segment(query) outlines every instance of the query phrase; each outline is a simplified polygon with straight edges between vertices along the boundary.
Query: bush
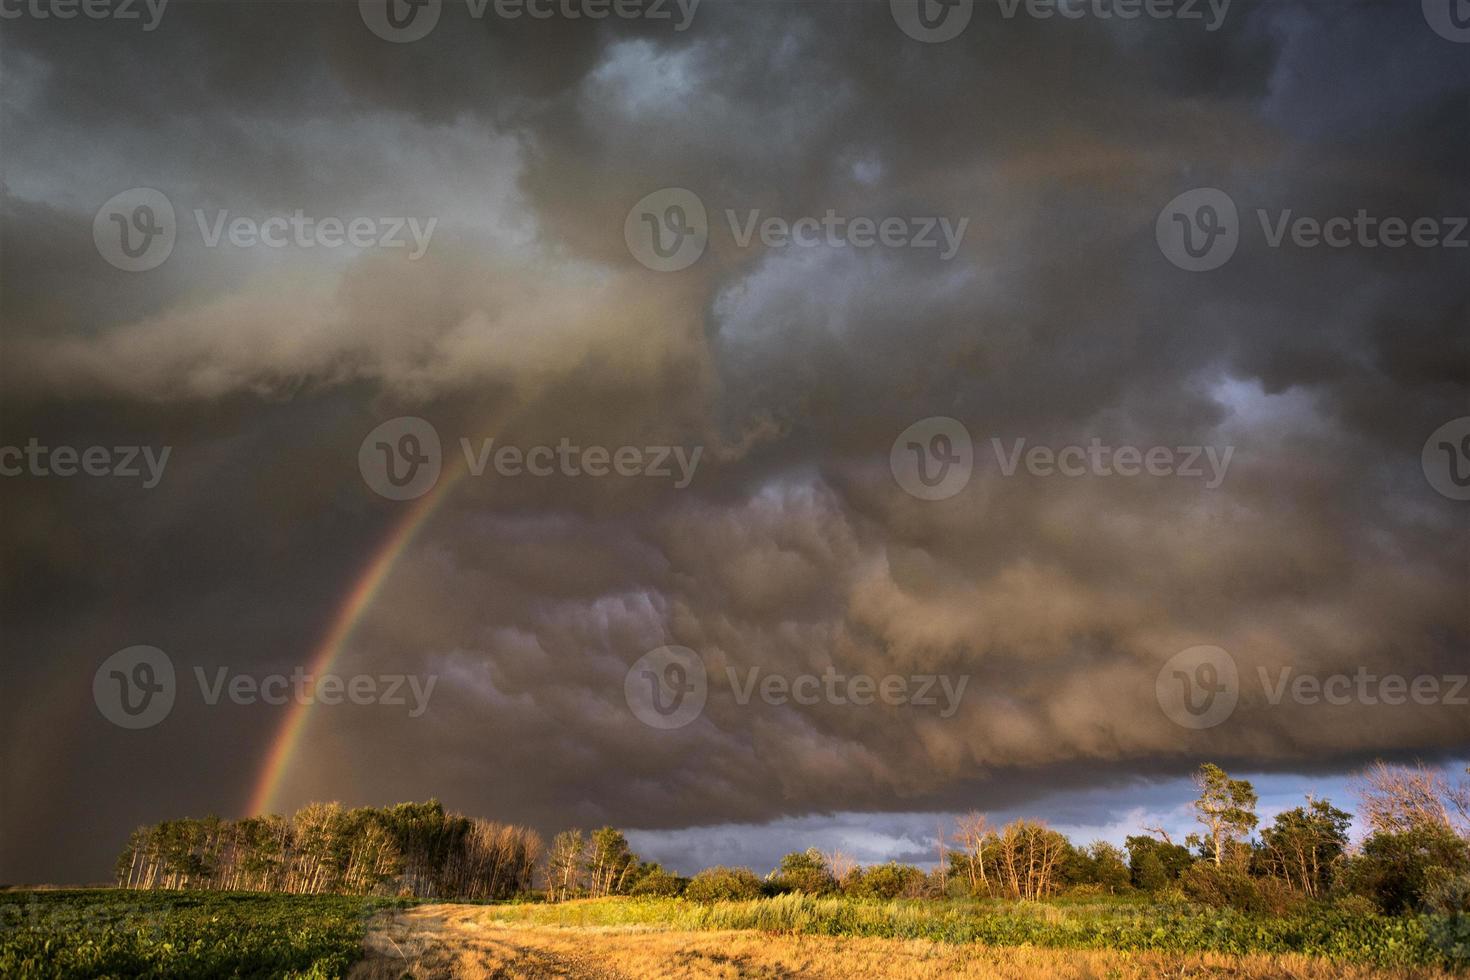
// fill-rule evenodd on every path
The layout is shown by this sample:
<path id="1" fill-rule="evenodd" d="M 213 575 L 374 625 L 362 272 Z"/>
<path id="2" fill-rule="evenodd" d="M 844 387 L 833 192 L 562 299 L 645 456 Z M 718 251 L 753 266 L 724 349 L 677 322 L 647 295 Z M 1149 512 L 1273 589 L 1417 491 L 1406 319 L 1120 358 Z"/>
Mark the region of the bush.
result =
<path id="1" fill-rule="evenodd" d="M 837 885 L 820 853 L 813 848 L 803 852 L 796 852 L 786 855 L 774 873 L 772 882 L 778 892 L 796 892 L 815 895 L 829 894 L 837 890 Z"/>
<path id="2" fill-rule="evenodd" d="M 1371 899 L 1361 895 L 1351 894 L 1343 894 L 1334 898 L 1331 904 L 1334 909 L 1348 917 L 1357 918 L 1363 918 L 1379 915 L 1380 911 L 1377 904 Z"/>
<path id="3" fill-rule="evenodd" d="M 659 897 L 671 897 L 679 895 L 685 887 L 685 880 L 660 868 L 655 868 L 638 879 L 628 893 L 634 896 Z"/>
<path id="4" fill-rule="evenodd" d="M 1365 841 L 1361 853 L 1348 859 L 1343 866 L 1339 880 L 1341 889 L 1372 899 L 1385 912 L 1400 914 L 1422 908 L 1436 884 L 1470 873 L 1470 845 L 1447 828 L 1429 825 L 1418 827 L 1403 833 L 1375 833 Z"/>
<path id="5" fill-rule="evenodd" d="M 1218 865 L 1205 861 L 1200 861 L 1185 870 L 1180 881 L 1186 895 L 1193 901 L 1212 908 L 1230 908 L 1251 913 L 1264 910 L 1265 903 L 1258 883 L 1248 875 L 1244 869 L 1233 865 Z"/>
<path id="6" fill-rule="evenodd" d="M 1430 912 L 1445 915 L 1470 915 L 1470 874 L 1444 875 L 1426 887 L 1423 900 L 1425 908 Z"/>
<path id="7" fill-rule="evenodd" d="M 762 882 L 749 868 L 733 868 L 717 866 L 700 871 L 689 881 L 684 891 L 684 898 L 697 902 L 736 901 L 754 899 L 762 894 Z"/>
<path id="8" fill-rule="evenodd" d="M 855 897 L 891 900 L 900 897 L 922 897 L 927 891 L 927 876 L 919 868 L 894 862 L 854 870 L 844 881 L 842 889 L 845 894 Z"/>

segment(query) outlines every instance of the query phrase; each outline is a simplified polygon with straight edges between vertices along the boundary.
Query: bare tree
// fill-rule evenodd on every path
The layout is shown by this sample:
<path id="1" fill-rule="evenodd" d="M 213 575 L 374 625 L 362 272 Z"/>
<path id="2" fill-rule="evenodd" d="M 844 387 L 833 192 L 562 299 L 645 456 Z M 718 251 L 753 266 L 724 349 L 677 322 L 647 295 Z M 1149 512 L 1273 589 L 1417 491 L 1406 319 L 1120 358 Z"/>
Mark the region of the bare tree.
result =
<path id="1" fill-rule="evenodd" d="M 1370 766 L 1356 777 L 1353 785 L 1361 805 L 1361 815 L 1375 832 L 1399 833 L 1426 826 L 1450 828 L 1463 836 L 1470 836 L 1470 782 L 1452 786 L 1443 770 L 1416 763 L 1412 766 L 1388 764 L 1380 761 Z"/>
<path id="2" fill-rule="evenodd" d="M 839 849 L 835 849 L 822 853 L 822 858 L 829 872 L 836 883 L 841 886 L 843 882 L 857 867 L 857 861 L 849 854 Z"/>
<path id="3" fill-rule="evenodd" d="M 986 863 L 987 842 L 993 837 L 988 818 L 977 811 L 972 811 L 956 818 L 955 842 L 962 848 L 965 855 L 965 866 L 970 892 L 976 894 L 989 891 L 990 885 L 987 874 Z"/>
<path id="4" fill-rule="evenodd" d="M 941 897 L 948 894 L 948 876 L 949 866 L 946 843 L 946 832 L 942 822 L 936 826 L 936 837 L 938 862 L 937 871 L 937 884 Z"/>
<path id="5" fill-rule="evenodd" d="M 989 835 L 995 846 L 996 862 L 1003 890 L 1011 897 L 1034 901 L 1046 897 L 1055 887 L 1056 871 L 1067 849 L 1067 838 L 1038 822 L 1018 820 L 1004 826 L 999 834 Z"/>
<path id="6" fill-rule="evenodd" d="M 1142 828 L 1146 833 L 1152 834 L 1158 837 L 1166 844 L 1172 846 L 1173 842 L 1168 832 L 1163 827 L 1150 827 L 1146 826 Z"/>

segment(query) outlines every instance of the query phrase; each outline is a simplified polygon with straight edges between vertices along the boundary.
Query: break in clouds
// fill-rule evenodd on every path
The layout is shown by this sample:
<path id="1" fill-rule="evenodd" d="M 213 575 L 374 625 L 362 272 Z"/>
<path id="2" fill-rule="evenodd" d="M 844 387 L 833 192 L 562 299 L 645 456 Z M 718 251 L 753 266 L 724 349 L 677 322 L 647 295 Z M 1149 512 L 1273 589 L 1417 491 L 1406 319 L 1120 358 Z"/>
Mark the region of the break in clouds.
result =
<path id="1" fill-rule="evenodd" d="M 375 494 L 358 469 L 364 435 L 400 415 L 426 419 L 442 441 L 446 480 L 469 446 L 592 447 L 701 451 L 689 480 L 487 469 L 454 482 L 398 559 L 343 649 L 339 673 L 439 678 L 420 716 L 382 705 L 317 706 L 274 803 L 287 809 L 317 797 L 371 804 L 437 796 L 456 809 L 550 829 L 606 823 L 651 831 L 849 815 L 1020 808 L 1043 793 L 1169 778 L 1208 760 L 1255 770 L 1340 773 L 1370 758 L 1464 755 L 1470 736 L 1464 703 L 1272 700 L 1280 675 L 1464 675 L 1470 626 L 1470 505 L 1435 491 L 1422 466 L 1429 434 L 1470 412 L 1470 249 L 1452 246 L 1454 216 L 1470 215 L 1470 47 L 1433 30 L 1416 3 L 1236 2 L 1221 20 L 1038 17 L 980 0 L 965 31 L 943 44 L 914 40 L 884 4 L 703 1 L 690 16 L 514 19 L 446 0 L 431 32 L 410 44 L 383 40 L 353 3 L 174 2 L 156 22 L 4 14 L 1 445 L 172 448 L 158 481 L 20 470 L 3 478 L 5 880 L 100 879 L 132 826 L 184 813 L 242 813 L 285 715 L 271 704 L 181 696 L 162 725 L 126 732 L 100 716 L 89 692 L 98 663 L 135 643 L 165 650 L 180 673 L 284 675 L 307 663 L 368 566 L 415 504 Z M 1155 682 L 1170 657 L 1198 645 L 1227 650 L 1239 670 L 1239 703 L 1223 724 L 1190 729 L 1161 710 Z M 670 730 L 640 722 L 624 695 L 630 665 L 670 644 L 698 652 L 709 681 L 699 716 Z M 692 191 L 707 213 L 704 251 L 677 272 L 652 269 L 625 239 L 630 207 L 666 187 Z M 1222 189 L 1237 209 L 1233 255 L 1209 272 L 1184 269 L 1159 246 L 1160 209 L 1195 188 Z M 956 420 L 974 440 L 971 478 L 943 500 L 908 492 L 889 463 L 899 433 L 934 417 Z M 173 211 L 171 252 L 154 269 L 127 271 L 98 251 L 98 208 L 133 187 L 157 190 Z M 956 711 L 909 700 L 765 697 L 761 679 L 841 676 L 967 678 Z M 1304 244 L 1291 222 L 1358 216 L 1435 220 L 1437 245 Z M 1197 451 L 1204 477 L 1097 468 L 1063 449 L 1093 445 Z M 915 245 L 926 218 L 940 247 Z"/>

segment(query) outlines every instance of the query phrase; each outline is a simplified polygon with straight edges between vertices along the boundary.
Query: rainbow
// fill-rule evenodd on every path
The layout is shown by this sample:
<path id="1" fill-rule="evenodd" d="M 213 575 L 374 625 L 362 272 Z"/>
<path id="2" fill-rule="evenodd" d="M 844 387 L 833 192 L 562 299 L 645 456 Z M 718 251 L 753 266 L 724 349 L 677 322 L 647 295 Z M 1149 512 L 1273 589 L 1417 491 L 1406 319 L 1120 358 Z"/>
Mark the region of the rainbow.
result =
<path id="1" fill-rule="evenodd" d="M 319 676 L 330 671 L 362 617 L 371 606 L 398 561 L 465 471 L 463 466 L 445 471 L 432 491 L 413 503 L 400 521 L 393 527 L 358 577 L 331 621 L 329 628 L 310 657 L 306 669 L 308 676 Z M 298 747 L 310 714 L 310 704 L 300 700 L 292 702 L 267 754 L 248 806 L 248 815 L 262 815 L 269 812 Z"/>

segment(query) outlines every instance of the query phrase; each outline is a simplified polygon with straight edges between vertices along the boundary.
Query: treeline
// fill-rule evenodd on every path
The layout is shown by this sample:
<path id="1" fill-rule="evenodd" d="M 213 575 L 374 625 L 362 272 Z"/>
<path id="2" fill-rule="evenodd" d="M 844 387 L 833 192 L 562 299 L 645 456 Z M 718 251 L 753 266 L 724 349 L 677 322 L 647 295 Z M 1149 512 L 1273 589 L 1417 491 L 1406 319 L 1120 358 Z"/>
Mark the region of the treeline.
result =
<path id="1" fill-rule="evenodd" d="M 1359 775 L 1355 783 L 1368 836 L 1356 847 L 1349 838 L 1353 815 L 1326 800 L 1312 799 L 1277 815 L 1269 826 L 1261 827 L 1254 787 L 1207 763 L 1194 776 L 1199 795 L 1192 805 L 1199 830 L 1177 843 L 1163 828 L 1146 828 L 1119 847 L 1100 840 L 1082 848 L 1039 821 L 1017 820 L 995 827 L 984 814 L 968 813 L 936 834 L 936 862 L 931 870 L 894 862 L 864 868 L 842 852 L 810 850 L 789 854 L 763 879 L 747 868 L 707 868 L 685 884 L 681 894 L 696 900 L 741 899 L 792 892 L 845 895 L 860 898 L 996 898 L 1036 900 L 1058 895 L 1141 892 L 1210 906 L 1279 914 L 1317 898 L 1362 903 L 1391 914 L 1425 911 L 1463 915 L 1470 912 L 1470 780 L 1455 783 L 1440 769 L 1377 764 Z"/>
<path id="2" fill-rule="evenodd" d="M 1261 827 L 1254 786 L 1208 763 L 1196 772 L 1193 811 L 1200 830 L 1177 842 L 1162 828 L 1143 828 L 1120 847 L 1101 840 L 1081 847 L 1039 821 L 1022 819 L 995 826 L 984 814 L 968 813 L 935 834 L 935 861 L 930 869 L 894 862 L 864 867 L 844 852 L 810 849 L 789 854 L 765 877 L 748 868 L 711 867 L 687 880 L 637 858 L 620 832 L 607 827 L 586 838 L 576 830 L 558 835 L 550 848 L 544 883 L 549 900 L 610 895 L 680 895 L 694 901 L 745 900 L 794 892 L 868 899 L 981 898 L 1040 900 L 1062 894 L 1148 893 L 1161 899 L 1279 914 L 1312 900 L 1355 902 L 1392 914 L 1422 911 L 1470 914 L 1470 781 L 1453 783 L 1445 772 L 1426 767 L 1375 765 L 1357 776 L 1356 787 L 1368 836 L 1355 846 L 1350 837 L 1353 815 L 1325 800 L 1310 798 Z"/>
<path id="3" fill-rule="evenodd" d="M 545 851 L 535 831 L 446 813 L 439 802 L 347 810 L 337 804 L 312 804 L 290 817 L 170 821 L 136 831 L 118 862 L 118 883 L 132 888 L 192 888 L 407 895 L 477 900 L 505 899 L 538 891 L 548 901 L 611 896 L 680 896 L 693 901 L 741 900 L 793 892 L 870 899 L 918 898 L 1043 900 L 1065 892 L 1076 894 L 1147 893 L 1165 899 L 1278 914 L 1311 900 L 1357 901 L 1394 915 L 1418 910 L 1470 914 L 1470 780 L 1455 782 L 1441 769 L 1376 764 L 1355 779 L 1361 817 L 1370 833 L 1356 845 L 1349 839 L 1353 816 L 1326 800 L 1309 798 L 1262 827 L 1253 786 L 1208 763 L 1195 773 L 1197 831 L 1176 842 L 1163 828 L 1143 828 L 1120 847 L 1101 840 L 1081 847 L 1040 821 L 1022 819 L 995 826 L 984 814 L 970 812 L 936 833 L 933 868 L 893 862 L 864 867 L 843 851 L 794 851 L 764 877 L 747 868 L 712 867 L 686 879 L 638 856 L 615 827 L 559 832 Z"/>
<path id="4" fill-rule="evenodd" d="M 530 890 L 542 850 L 542 840 L 534 830 L 447 813 L 437 800 L 379 808 L 347 809 L 339 804 L 309 804 L 287 819 L 277 814 L 231 821 L 215 817 L 168 821 L 134 831 L 116 866 L 118 884 L 127 888 L 267 891 L 310 894 L 405 895 L 473 900 L 506 899 Z"/>

